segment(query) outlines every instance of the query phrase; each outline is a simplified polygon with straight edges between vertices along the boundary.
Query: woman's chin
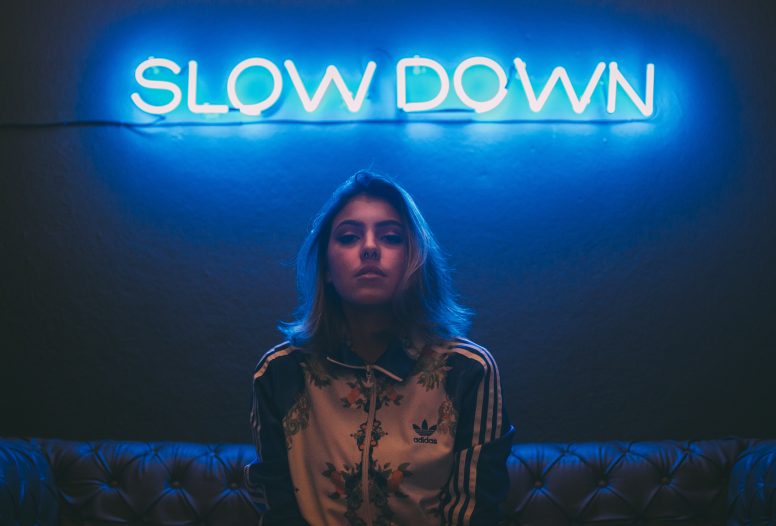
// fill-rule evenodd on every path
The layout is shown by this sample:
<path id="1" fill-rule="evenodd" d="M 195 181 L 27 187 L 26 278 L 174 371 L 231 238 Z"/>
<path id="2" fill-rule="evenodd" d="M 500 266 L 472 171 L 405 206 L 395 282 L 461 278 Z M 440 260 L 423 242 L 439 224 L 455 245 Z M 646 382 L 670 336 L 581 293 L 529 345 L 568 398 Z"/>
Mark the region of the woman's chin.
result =
<path id="1" fill-rule="evenodd" d="M 367 307 L 371 308 L 382 307 L 388 308 L 391 304 L 392 298 L 384 295 L 371 295 L 366 294 L 350 298 L 344 301 L 354 307 Z"/>

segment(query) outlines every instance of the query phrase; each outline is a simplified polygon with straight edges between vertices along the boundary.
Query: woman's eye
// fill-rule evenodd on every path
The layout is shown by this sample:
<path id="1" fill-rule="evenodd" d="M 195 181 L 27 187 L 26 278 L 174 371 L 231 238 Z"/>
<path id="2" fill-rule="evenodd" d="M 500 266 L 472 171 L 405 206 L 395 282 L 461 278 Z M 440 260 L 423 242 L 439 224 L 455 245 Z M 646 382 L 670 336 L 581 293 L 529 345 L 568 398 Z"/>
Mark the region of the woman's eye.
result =
<path id="1" fill-rule="evenodd" d="M 383 236 L 383 239 L 389 244 L 395 245 L 403 243 L 403 238 L 401 235 L 397 234 L 387 234 Z"/>
<path id="2" fill-rule="evenodd" d="M 355 242 L 358 238 L 359 237 L 354 234 L 342 234 L 337 237 L 337 241 L 342 244 L 345 245 L 349 245 Z"/>

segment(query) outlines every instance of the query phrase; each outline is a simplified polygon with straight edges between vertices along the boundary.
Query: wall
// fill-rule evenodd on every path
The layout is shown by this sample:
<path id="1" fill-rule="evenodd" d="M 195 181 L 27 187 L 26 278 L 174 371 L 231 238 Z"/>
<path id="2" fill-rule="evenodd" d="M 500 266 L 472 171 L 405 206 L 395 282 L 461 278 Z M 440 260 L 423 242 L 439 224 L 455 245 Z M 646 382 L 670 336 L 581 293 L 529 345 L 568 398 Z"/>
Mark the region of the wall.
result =
<path id="1" fill-rule="evenodd" d="M 328 3 L 153 2 L 111 3 L 82 1 L 17 3 L 1 22 L 0 203 L 2 253 L 0 435 L 246 442 L 251 371 L 264 350 L 279 341 L 276 322 L 289 319 L 295 304 L 291 260 L 315 212 L 338 182 L 359 168 L 372 167 L 395 176 L 412 192 L 449 255 L 463 300 L 478 312 L 470 336 L 490 348 L 500 364 L 508 406 L 523 441 L 775 436 L 773 376 L 776 335 L 773 90 L 775 82 L 773 11 L 768 2 L 539 2 L 503 5 Z M 539 121 L 526 110 L 507 123 L 459 113 L 411 120 L 399 114 L 372 122 L 318 122 L 308 116 L 245 126 L 202 126 L 223 121 L 179 114 L 163 122 L 187 121 L 197 125 L 120 126 L 153 120 L 130 105 L 134 65 L 153 53 L 201 60 L 204 98 L 222 99 L 223 69 L 245 55 L 292 56 L 314 72 L 329 60 L 362 65 L 367 56 L 385 64 L 420 52 L 450 66 L 477 53 L 508 63 L 515 56 L 530 57 L 543 80 L 558 63 L 582 73 L 597 60 L 618 60 L 637 81 L 646 62 L 655 63 L 656 114 L 649 118 L 598 118 L 582 123 L 554 94 L 552 112 Z M 383 87 L 369 98 L 393 103 Z"/>

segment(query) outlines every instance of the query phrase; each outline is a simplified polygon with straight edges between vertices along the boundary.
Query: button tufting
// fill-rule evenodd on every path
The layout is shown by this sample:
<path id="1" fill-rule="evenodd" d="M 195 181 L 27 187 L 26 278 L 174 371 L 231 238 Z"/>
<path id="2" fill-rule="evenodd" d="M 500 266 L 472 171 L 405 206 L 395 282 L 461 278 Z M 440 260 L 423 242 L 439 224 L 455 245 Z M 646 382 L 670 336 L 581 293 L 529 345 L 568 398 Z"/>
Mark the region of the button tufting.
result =
<path id="1" fill-rule="evenodd" d="M 537 479 L 537 480 L 534 481 L 534 487 L 539 488 L 543 486 L 543 485 L 542 481 Z"/>
<path id="2" fill-rule="evenodd" d="M 229 483 L 229 488 L 233 489 L 237 489 L 239 488 L 239 484 L 236 482 L 233 482 Z"/>
<path id="3" fill-rule="evenodd" d="M 119 482 L 116 480 L 110 480 L 109 482 L 109 486 L 113 488 L 115 488 L 119 486 Z"/>
<path id="4" fill-rule="evenodd" d="M 600 479 L 599 481 L 598 479 L 597 485 L 600 487 L 604 487 L 608 484 L 607 483 L 605 479 Z"/>
<path id="5" fill-rule="evenodd" d="M 179 488 L 181 485 L 180 481 L 176 480 L 174 480 L 170 482 L 170 485 L 175 488 Z"/>
<path id="6" fill-rule="evenodd" d="M 668 476 L 664 476 L 660 478 L 660 483 L 664 485 L 669 483 L 670 482 L 670 478 Z"/>

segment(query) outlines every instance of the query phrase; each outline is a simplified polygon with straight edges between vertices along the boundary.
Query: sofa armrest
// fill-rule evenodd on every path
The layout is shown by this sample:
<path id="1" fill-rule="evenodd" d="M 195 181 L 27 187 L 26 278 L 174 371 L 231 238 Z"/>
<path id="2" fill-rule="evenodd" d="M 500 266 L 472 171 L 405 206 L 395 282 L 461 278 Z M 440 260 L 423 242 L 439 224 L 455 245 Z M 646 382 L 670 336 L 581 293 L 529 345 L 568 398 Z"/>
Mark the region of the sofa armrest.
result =
<path id="1" fill-rule="evenodd" d="M 58 524 L 58 494 L 51 470 L 47 460 L 36 445 L 26 440 L 0 438 L 0 525 L 45 526 Z"/>
<path id="2" fill-rule="evenodd" d="M 776 524 L 776 439 L 766 441 L 753 441 L 750 447 L 742 452 L 732 470 L 728 494 L 729 502 L 729 526 L 757 525 Z"/>

